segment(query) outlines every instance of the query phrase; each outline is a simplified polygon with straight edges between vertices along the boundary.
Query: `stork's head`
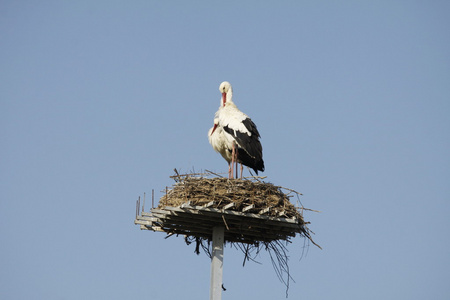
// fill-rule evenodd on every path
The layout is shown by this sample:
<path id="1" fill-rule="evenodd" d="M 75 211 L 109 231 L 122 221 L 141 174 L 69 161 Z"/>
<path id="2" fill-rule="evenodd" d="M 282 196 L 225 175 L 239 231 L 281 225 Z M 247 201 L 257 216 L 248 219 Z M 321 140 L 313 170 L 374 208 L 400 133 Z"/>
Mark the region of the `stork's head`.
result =
<path id="1" fill-rule="evenodd" d="M 221 83 L 219 87 L 220 92 L 223 93 L 225 92 L 226 94 L 231 88 L 231 84 L 229 82 L 225 81 Z"/>
<path id="2" fill-rule="evenodd" d="M 221 83 L 219 87 L 219 90 L 222 94 L 222 106 L 225 106 L 225 103 L 228 101 L 233 101 L 231 100 L 232 94 L 232 88 L 230 83 L 226 81 L 225 81 Z"/>

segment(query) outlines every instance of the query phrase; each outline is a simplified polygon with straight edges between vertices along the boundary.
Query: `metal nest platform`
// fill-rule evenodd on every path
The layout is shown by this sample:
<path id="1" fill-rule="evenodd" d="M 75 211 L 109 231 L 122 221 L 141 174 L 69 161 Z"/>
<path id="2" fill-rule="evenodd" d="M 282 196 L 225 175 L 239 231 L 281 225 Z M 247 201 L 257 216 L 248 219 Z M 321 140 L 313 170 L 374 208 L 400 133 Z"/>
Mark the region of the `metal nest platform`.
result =
<path id="1" fill-rule="evenodd" d="M 278 240 L 289 240 L 299 234 L 309 239 L 313 244 L 307 224 L 303 218 L 304 206 L 295 206 L 289 201 L 290 197 L 297 196 L 297 200 L 301 194 L 295 191 L 261 181 L 262 177 L 252 177 L 244 179 L 227 179 L 208 171 L 208 173 L 179 175 L 171 176 L 176 182 L 172 188 L 167 188 L 157 207 L 145 212 L 144 207 L 140 208 L 140 199 L 137 204 L 135 224 L 140 225 L 140 229 L 164 232 L 170 235 L 179 234 L 191 237 L 196 237 L 212 241 L 212 231 L 214 227 L 221 226 L 225 227 L 224 238 L 225 242 L 252 244 L 267 243 Z M 207 177 L 215 174 L 214 178 Z"/>
<path id="2" fill-rule="evenodd" d="M 212 240 L 212 228 L 216 226 L 222 226 L 226 227 L 224 241 L 248 243 L 253 244 L 258 241 L 267 242 L 280 239 L 285 240 L 291 237 L 295 237 L 296 233 L 305 234 L 304 223 L 303 218 L 283 218 L 266 216 L 263 209 L 258 213 L 245 213 L 253 208 L 253 205 L 246 206 L 240 211 L 229 210 L 234 206 L 232 202 L 220 209 L 216 208 L 209 208 L 216 203 L 212 201 L 203 206 L 192 206 L 189 201 L 177 207 L 173 207 L 167 206 L 161 209 L 153 208 L 150 213 L 142 212 L 136 217 L 135 224 L 141 225 L 141 229 L 165 232 L 169 234 L 182 234 L 188 236 L 200 237 Z"/>

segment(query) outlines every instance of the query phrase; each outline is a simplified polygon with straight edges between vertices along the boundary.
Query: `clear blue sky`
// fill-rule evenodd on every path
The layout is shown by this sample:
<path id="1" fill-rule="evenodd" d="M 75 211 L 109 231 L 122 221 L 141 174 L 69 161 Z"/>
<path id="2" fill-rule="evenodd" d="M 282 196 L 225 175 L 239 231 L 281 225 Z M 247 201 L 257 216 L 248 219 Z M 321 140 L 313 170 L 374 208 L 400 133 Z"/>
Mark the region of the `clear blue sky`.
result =
<path id="1" fill-rule="evenodd" d="M 219 104 L 219 83 L 226 80 L 233 84 L 235 104 L 252 118 L 261 133 L 267 181 L 303 192 L 302 202 L 306 207 L 322 211 L 305 215 L 323 251 L 311 246 L 300 261 L 304 241 L 299 238 L 289 246 L 291 274 L 297 282 L 291 284 L 288 299 L 450 299 L 450 244 L 450 2 L 444 1 L 274 1 L 4 1 L 0 2 L 0 299 L 208 299 L 210 263 L 206 255 L 195 256 L 193 246 L 186 246 L 182 237 L 164 239 L 165 234 L 142 231 L 134 225 L 135 199 L 154 188 L 158 199 L 176 167 L 182 172 L 206 170 L 225 172 L 228 165 L 210 146 L 206 135 Z M 284 286 L 278 281 L 266 252 L 257 259 L 263 264 L 248 263 L 243 269 L 240 251 L 225 247 L 224 299 L 285 299 Z"/>

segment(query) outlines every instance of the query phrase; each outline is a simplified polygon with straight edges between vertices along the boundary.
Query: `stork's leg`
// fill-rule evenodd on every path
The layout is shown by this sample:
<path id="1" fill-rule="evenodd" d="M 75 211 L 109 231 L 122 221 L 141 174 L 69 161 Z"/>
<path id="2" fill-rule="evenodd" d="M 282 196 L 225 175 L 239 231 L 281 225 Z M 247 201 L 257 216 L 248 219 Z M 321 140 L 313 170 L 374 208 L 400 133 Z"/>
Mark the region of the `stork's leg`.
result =
<path id="1" fill-rule="evenodd" d="M 234 159 L 235 165 L 236 177 L 234 178 L 238 178 L 238 152 L 236 148 L 235 143 L 233 143 L 234 153 Z"/>
<path id="2" fill-rule="evenodd" d="M 227 165 L 229 165 L 228 176 L 229 174 L 229 179 L 231 179 L 232 173 L 232 171 L 231 162 Z"/>
<path id="3" fill-rule="evenodd" d="M 233 142 L 232 147 L 232 152 L 231 165 L 230 174 L 229 178 L 232 179 L 233 177 L 234 160 L 235 158 L 235 146 Z"/>
<path id="4" fill-rule="evenodd" d="M 236 178 L 240 178 L 237 176 L 239 176 L 238 171 L 238 163 L 239 165 L 237 158 L 238 158 L 237 156 L 238 152 L 236 148 L 234 151 L 235 158 L 234 156 L 234 161 L 236 164 Z"/>
<path id="5" fill-rule="evenodd" d="M 241 164 L 240 167 L 240 179 L 242 179 L 243 169 L 243 164 Z"/>

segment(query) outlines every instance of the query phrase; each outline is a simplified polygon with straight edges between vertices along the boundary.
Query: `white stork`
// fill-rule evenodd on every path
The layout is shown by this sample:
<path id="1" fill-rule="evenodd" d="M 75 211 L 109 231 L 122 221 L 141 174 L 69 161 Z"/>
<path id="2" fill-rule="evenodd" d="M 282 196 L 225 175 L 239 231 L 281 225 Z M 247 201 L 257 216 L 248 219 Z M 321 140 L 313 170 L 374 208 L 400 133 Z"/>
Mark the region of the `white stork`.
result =
<path id="1" fill-rule="evenodd" d="M 250 167 L 258 174 L 258 171 L 264 171 L 264 163 L 262 157 L 262 147 L 259 139 L 260 136 L 255 124 L 248 116 L 239 110 L 232 100 L 232 88 L 230 83 L 225 81 L 221 83 L 219 89 L 222 94 L 221 105 L 215 115 L 214 121 L 214 125 L 208 132 L 209 141 L 215 151 L 219 152 L 229 165 L 229 178 L 233 178 L 233 171 L 234 163 L 236 163 L 236 178 L 237 176 L 237 162 L 241 163 L 241 179 L 242 177 L 243 165 Z"/>

